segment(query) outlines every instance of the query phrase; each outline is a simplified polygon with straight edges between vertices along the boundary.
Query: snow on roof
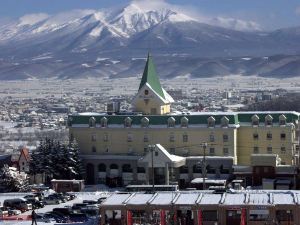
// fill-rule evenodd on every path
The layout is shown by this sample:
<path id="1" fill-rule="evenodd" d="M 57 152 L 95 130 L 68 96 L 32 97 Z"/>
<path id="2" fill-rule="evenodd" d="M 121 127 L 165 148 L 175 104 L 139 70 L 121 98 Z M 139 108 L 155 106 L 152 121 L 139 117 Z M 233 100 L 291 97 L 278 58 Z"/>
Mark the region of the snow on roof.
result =
<path id="1" fill-rule="evenodd" d="M 154 198 L 150 203 L 150 205 L 170 205 L 173 199 L 175 198 L 176 194 L 177 193 L 170 192 L 172 193 L 167 192 L 169 193 L 157 193 L 157 194 Z"/>
<path id="2" fill-rule="evenodd" d="M 249 194 L 249 197 L 248 204 L 255 205 L 266 205 L 270 204 L 270 199 L 268 194 L 266 193 L 253 193 Z"/>
<path id="3" fill-rule="evenodd" d="M 225 205 L 243 205 L 245 200 L 245 194 L 243 193 L 239 193 L 231 194 L 227 193 L 225 196 L 225 199 L 223 203 Z"/>
<path id="4" fill-rule="evenodd" d="M 180 193 L 178 197 L 175 201 L 174 204 L 177 205 L 194 205 L 197 200 L 199 197 L 199 193 Z"/>
<path id="5" fill-rule="evenodd" d="M 200 205 L 210 205 L 219 204 L 221 200 L 222 196 L 222 194 L 204 194 L 203 196 L 198 203 Z"/>
<path id="6" fill-rule="evenodd" d="M 294 198 L 292 194 L 290 193 L 274 193 L 273 196 L 273 204 L 277 205 L 294 204 L 295 204 L 294 202 Z"/>
<path id="7" fill-rule="evenodd" d="M 153 194 L 136 193 L 136 194 L 125 203 L 128 205 L 142 205 L 147 203 L 153 196 Z"/>
<path id="8" fill-rule="evenodd" d="M 115 194 L 113 195 L 112 195 L 106 199 L 107 200 L 103 202 L 102 205 L 122 205 L 124 201 L 125 201 L 132 195 L 130 194 Z"/>
<path id="9" fill-rule="evenodd" d="M 214 184 L 218 184 L 223 185 L 221 184 L 225 185 L 226 181 L 227 180 L 221 179 L 211 179 L 205 178 L 205 181 L 207 183 Z M 203 180 L 204 178 L 196 178 L 192 180 L 191 183 L 194 184 L 203 183 Z"/>
<path id="10" fill-rule="evenodd" d="M 94 116 L 107 115 L 105 113 L 101 113 L 91 112 L 82 112 L 84 113 L 80 113 L 77 115 L 84 116 Z"/>

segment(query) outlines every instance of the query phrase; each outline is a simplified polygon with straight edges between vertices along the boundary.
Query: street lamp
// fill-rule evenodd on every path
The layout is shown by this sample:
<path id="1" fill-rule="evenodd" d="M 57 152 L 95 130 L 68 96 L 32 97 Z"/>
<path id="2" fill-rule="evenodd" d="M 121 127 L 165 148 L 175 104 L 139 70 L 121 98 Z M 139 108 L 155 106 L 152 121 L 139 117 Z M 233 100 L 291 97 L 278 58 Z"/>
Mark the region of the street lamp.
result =
<path id="1" fill-rule="evenodd" d="M 155 186 L 154 188 L 155 183 L 154 178 L 154 160 L 153 153 L 155 149 L 156 146 L 154 145 L 150 145 L 148 146 L 150 153 L 151 151 L 151 158 L 152 174 L 152 189 L 153 193 L 155 190 Z"/>
<path id="2" fill-rule="evenodd" d="M 207 189 L 206 188 L 206 182 L 205 184 L 206 175 L 206 151 L 207 143 L 205 142 L 206 143 L 202 143 L 203 151 L 203 163 L 202 161 L 203 165 L 202 173 L 203 181 L 203 190 Z"/>

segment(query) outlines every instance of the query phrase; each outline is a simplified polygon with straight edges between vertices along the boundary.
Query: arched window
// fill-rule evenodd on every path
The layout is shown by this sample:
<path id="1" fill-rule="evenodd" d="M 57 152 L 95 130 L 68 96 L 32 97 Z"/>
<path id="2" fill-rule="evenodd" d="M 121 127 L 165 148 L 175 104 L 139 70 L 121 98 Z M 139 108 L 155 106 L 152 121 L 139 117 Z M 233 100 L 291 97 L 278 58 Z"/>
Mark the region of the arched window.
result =
<path id="1" fill-rule="evenodd" d="M 185 128 L 188 127 L 188 121 L 189 121 L 187 117 L 182 117 L 181 120 L 181 127 Z"/>
<path id="2" fill-rule="evenodd" d="M 281 126 L 285 126 L 286 124 L 286 116 L 282 114 L 282 115 L 279 116 L 279 125 Z"/>
<path id="3" fill-rule="evenodd" d="M 259 119 L 258 115 L 254 115 L 251 117 L 252 125 L 253 126 L 259 126 Z"/>
<path id="4" fill-rule="evenodd" d="M 141 127 L 146 128 L 149 126 L 149 119 L 147 117 L 143 117 L 141 120 Z"/>
<path id="5" fill-rule="evenodd" d="M 91 117 L 89 120 L 89 127 L 95 127 L 96 125 L 96 121 L 95 117 Z"/>
<path id="6" fill-rule="evenodd" d="M 98 172 L 106 172 L 106 165 L 102 163 L 98 165 Z"/>
<path id="7" fill-rule="evenodd" d="M 131 127 L 132 123 L 132 119 L 130 117 L 126 117 L 124 122 L 124 126 L 128 128 Z"/>
<path id="8" fill-rule="evenodd" d="M 170 128 L 175 127 L 175 118 L 173 117 L 169 117 L 167 123 L 168 121 L 168 127 Z"/>
<path id="9" fill-rule="evenodd" d="M 118 169 L 119 168 L 117 164 L 111 164 L 110 167 L 110 169 Z"/>
<path id="10" fill-rule="evenodd" d="M 122 172 L 132 173 L 132 169 L 130 164 L 124 164 L 122 167 Z"/>
<path id="11" fill-rule="evenodd" d="M 273 118 L 271 115 L 267 115 L 265 118 L 265 125 L 268 126 L 272 126 Z"/>
<path id="12" fill-rule="evenodd" d="M 208 124 L 208 127 L 215 127 L 215 121 L 216 121 L 214 117 L 210 116 L 207 120 Z"/>
<path id="13" fill-rule="evenodd" d="M 225 116 L 224 115 L 221 119 L 221 127 L 228 127 L 229 121 L 229 119 Z"/>
<path id="14" fill-rule="evenodd" d="M 102 128 L 106 128 L 108 124 L 107 125 L 108 119 L 106 117 L 102 117 L 101 120 L 101 126 Z"/>

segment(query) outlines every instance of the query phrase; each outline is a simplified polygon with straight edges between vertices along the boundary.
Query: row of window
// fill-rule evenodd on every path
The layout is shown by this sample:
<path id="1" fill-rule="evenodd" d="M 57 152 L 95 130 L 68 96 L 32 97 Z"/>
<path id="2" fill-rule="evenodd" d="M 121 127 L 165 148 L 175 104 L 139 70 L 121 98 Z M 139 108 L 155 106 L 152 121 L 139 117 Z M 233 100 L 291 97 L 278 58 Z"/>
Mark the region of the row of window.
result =
<path id="1" fill-rule="evenodd" d="M 260 148 L 256 146 L 254 147 L 253 148 L 253 153 L 255 154 L 259 154 L 260 152 Z M 273 148 L 270 146 L 267 147 L 267 152 L 268 154 L 272 154 L 273 152 Z M 280 149 L 280 153 L 282 154 L 285 154 L 286 152 L 286 147 L 282 146 Z"/>
<path id="2" fill-rule="evenodd" d="M 132 173 L 133 171 L 133 169 L 130 164 L 123 164 L 122 167 L 122 172 L 128 172 Z M 98 165 L 98 172 L 105 172 L 107 171 L 107 167 L 106 164 L 102 163 Z M 108 167 L 108 169 L 111 169 L 109 170 L 114 169 L 118 170 L 119 168 L 120 167 L 116 164 L 112 164 Z M 137 167 L 137 172 L 140 173 L 145 173 L 145 168 L 143 167 Z"/>
<path id="3" fill-rule="evenodd" d="M 176 119 L 173 117 L 169 117 L 167 120 L 167 126 L 170 128 L 175 127 L 176 123 Z M 180 123 L 181 127 L 188 127 L 189 121 L 190 120 L 186 117 L 182 117 L 180 120 Z M 141 127 L 145 128 L 148 127 L 149 127 L 149 118 L 145 117 L 144 116 L 141 120 Z M 228 127 L 229 121 L 229 119 L 225 116 L 224 115 L 221 119 L 221 127 Z M 100 124 L 102 128 L 104 128 L 108 127 L 108 120 L 106 117 L 102 117 L 100 121 Z M 124 121 L 124 127 L 126 127 L 128 128 L 132 126 L 132 120 L 130 117 L 126 117 Z M 207 120 L 208 124 L 208 127 L 214 127 L 215 125 L 215 121 L 216 121 L 214 117 L 210 116 Z M 95 127 L 96 125 L 96 121 L 95 117 L 91 117 L 89 120 L 89 127 Z"/>
<path id="4" fill-rule="evenodd" d="M 273 124 L 273 117 L 271 115 L 267 115 L 265 118 L 264 122 L 266 126 L 272 126 Z M 260 119 L 258 115 L 254 115 L 251 117 L 252 125 L 255 126 L 259 126 Z M 279 116 L 279 125 L 282 126 L 286 125 L 286 118 L 283 114 Z"/>
<path id="5" fill-rule="evenodd" d="M 133 135 L 130 133 L 128 133 L 127 136 L 127 142 L 132 142 L 133 140 Z M 109 137 L 107 133 L 106 132 L 103 136 L 103 140 L 104 142 L 108 142 L 109 141 Z M 188 136 L 187 134 L 183 134 L 182 137 L 182 142 L 188 142 Z M 223 134 L 223 142 L 228 142 L 229 140 L 229 136 L 227 134 Z M 169 139 L 170 142 L 175 142 L 175 136 L 174 134 L 170 134 Z M 209 141 L 211 142 L 215 142 L 215 137 L 212 133 L 209 137 Z M 97 139 L 96 134 L 92 134 L 91 139 L 92 142 L 95 142 Z M 149 136 L 146 134 L 143 139 L 144 142 L 149 142 Z"/>
<path id="6" fill-rule="evenodd" d="M 257 115 L 253 115 L 251 119 L 253 127 L 254 126 L 259 126 L 260 120 L 259 116 Z M 270 114 L 265 117 L 265 121 L 264 121 L 266 126 L 272 126 L 273 124 L 273 118 Z M 207 120 L 207 126 L 210 127 L 215 127 L 215 125 L 216 119 L 212 116 L 210 116 Z M 169 117 L 167 120 L 167 126 L 170 127 L 175 127 L 176 123 L 176 119 L 173 117 Z M 190 120 L 186 117 L 181 117 L 180 122 L 181 127 L 188 127 L 189 121 Z M 228 127 L 229 121 L 229 119 L 225 116 L 224 115 L 221 119 L 221 127 Z M 145 117 L 144 116 L 141 120 L 141 127 L 149 127 L 149 118 Z M 132 120 L 130 117 L 126 117 L 124 121 L 124 127 L 131 127 L 132 125 Z M 100 121 L 100 125 L 104 128 L 108 126 L 108 120 L 106 117 L 102 117 Z M 284 115 L 280 115 L 279 118 L 279 125 L 282 126 L 286 125 L 286 118 Z M 89 120 L 89 126 L 91 127 L 95 127 L 96 123 L 96 121 L 95 117 L 91 117 Z"/>
<path id="7" fill-rule="evenodd" d="M 273 136 L 271 132 L 268 132 L 266 135 L 266 139 L 268 140 L 272 140 L 272 136 Z M 256 140 L 260 139 L 259 138 L 259 134 L 258 133 L 254 133 L 253 135 L 253 139 Z M 280 135 L 280 139 L 283 140 L 287 139 L 286 138 L 286 134 L 285 133 L 281 133 Z"/>

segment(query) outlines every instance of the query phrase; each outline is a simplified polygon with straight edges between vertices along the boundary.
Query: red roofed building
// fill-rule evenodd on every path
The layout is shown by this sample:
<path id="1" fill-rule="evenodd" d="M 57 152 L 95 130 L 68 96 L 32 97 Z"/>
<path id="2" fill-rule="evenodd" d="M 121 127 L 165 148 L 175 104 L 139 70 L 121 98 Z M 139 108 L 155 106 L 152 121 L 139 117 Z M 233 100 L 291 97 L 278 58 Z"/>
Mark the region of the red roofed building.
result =
<path id="1" fill-rule="evenodd" d="M 26 148 L 22 148 L 20 152 L 20 155 L 18 161 L 18 168 L 20 172 L 23 172 L 28 173 L 29 171 L 29 165 L 30 159 L 29 150 Z"/>

